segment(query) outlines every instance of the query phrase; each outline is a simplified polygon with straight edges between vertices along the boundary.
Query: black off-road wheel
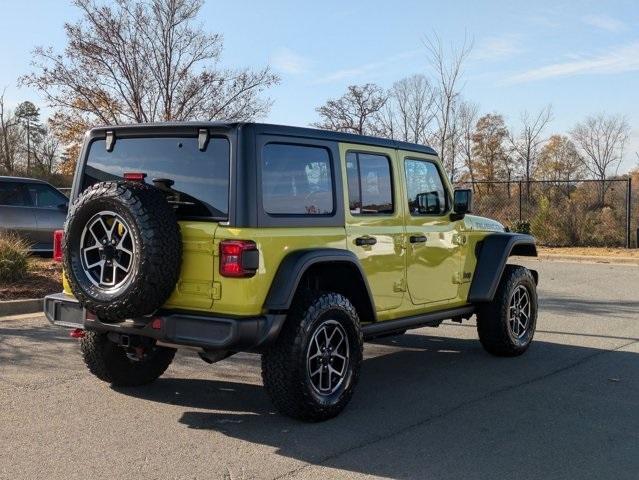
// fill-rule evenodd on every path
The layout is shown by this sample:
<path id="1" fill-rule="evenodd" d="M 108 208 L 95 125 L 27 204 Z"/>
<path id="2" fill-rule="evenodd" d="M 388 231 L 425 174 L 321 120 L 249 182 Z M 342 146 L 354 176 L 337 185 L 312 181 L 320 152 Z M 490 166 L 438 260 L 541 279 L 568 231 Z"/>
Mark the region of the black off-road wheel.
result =
<path id="1" fill-rule="evenodd" d="M 179 228 L 174 212 L 161 191 L 145 183 L 117 181 L 97 183 L 83 192 L 72 205 L 65 227 L 63 263 L 72 292 L 81 304 L 103 321 L 112 322 L 150 314 L 163 305 L 174 289 L 179 277 L 182 251 Z"/>
<path id="2" fill-rule="evenodd" d="M 493 301 L 479 306 L 477 317 L 477 329 L 480 341 L 485 350 L 494 355 L 511 357 L 523 354 L 528 348 L 533 338 L 536 328 L 538 301 L 535 281 L 530 271 L 525 267 L 513 265 L 507 265 Z"/>
<path id="3" fill-rule="evenodd" d="M 317 422 L 329 419 L 339 414 L 351 399 L 361 369 L 363 341 L 357 312 L 349 300 L 340 294 L 311 291 L 305 291 L 298 295 L 276 342 L 262 356 L 262 376 L 264 385 L 277 410 L 283 414 L 300 420 Z"/>
<path id="4" fill-rule="evenodd" d="M 92 332 L 86 332 L 80 343 L 84 361 L 91 373 L 98 378 L 114 386 L 131 387 L 145 385 L 154 381 L 164 373 L 173 360 L 176 350 L 171 348 L 156 346 L 152 340 L 146 339 L 129 347 L 125 348 L 110 340 L 107 334 Z"/>

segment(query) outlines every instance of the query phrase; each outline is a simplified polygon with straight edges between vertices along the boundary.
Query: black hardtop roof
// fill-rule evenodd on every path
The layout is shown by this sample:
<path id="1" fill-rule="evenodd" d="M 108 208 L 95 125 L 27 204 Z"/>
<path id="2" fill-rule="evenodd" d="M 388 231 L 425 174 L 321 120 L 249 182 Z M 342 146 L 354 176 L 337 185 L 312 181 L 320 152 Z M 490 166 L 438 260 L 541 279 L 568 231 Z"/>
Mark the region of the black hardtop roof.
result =
<path id="1" fill-rule="evenodd" d="M 395 149 L 399 149 L 434 155 L 438 153 L 429 146 L 378 137 L 369 136 L 303 127 L 280 125 L 264 123 L 242 122 L 208 121 L 201 122 L 195 121 L 188 122 L 170 122 L 133 124 L 97 127 L 91 130 L 92 134 L 103 134 L 107 131 L 114 131 L 117 137 L 117 131 L 154 130 L 179 129 L 192 128 L 196 129 L 203 128 L 223 128 L 227 129 L 247 127 L 256 129 L 259 133 L 275 135 L 282 135 L 358 144 L 370 145 Z"/>
<path id="2" fill-rule="evenodd" d="M 33 183 L 48 184 L 48 182 L 42 180 L 31 178 L 22 177 L 4 176 L 0 176 L 0 182 L 4 182 L 27 183 Z"/>

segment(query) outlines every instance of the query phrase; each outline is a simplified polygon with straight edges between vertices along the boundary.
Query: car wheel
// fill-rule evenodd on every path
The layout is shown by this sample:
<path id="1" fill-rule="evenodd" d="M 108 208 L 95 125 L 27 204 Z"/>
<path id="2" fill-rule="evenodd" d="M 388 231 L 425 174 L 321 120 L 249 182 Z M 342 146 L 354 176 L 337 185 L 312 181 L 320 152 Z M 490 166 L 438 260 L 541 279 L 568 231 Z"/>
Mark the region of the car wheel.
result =
<path id="1" fill-rule="evenodd" d="M 340 294 L 306 291 L 298 296 L 277 340 L 262 356 L 262 371 L 263 383 L 275 406 L 282 414 L 305 421 L 322 421 L 336 416 L 342 411 L 351 399 L 361 369 L 363 342 L 357 312 L 349 300 Z"/>
<path id="2" fill-rule="evenodd" d="M 499 356 L 515 356 L 520 355 L 526 351 L 532 341 L 536 327 L 538 301 L 535 281 L 530 271 L 525 267 L 507 264 L 493 301 L 479 306 L 477 317 L 477 329 L 480 341 L 487 352 Z"/>
<path id="3" fill-rule="evenodd" d="M 173 360 L 176 350 L 171 348 L 156 346 L 154 340 L 139 338 L 139 343 L 125 348 L 110 340 L 107 334 L 92 332 L 86 332 L 80 343 L 84 361 L 91 373 L 101 380 L 116 386 L 139 386 L 151 383 L 161 376 L 166 370 Z"/>

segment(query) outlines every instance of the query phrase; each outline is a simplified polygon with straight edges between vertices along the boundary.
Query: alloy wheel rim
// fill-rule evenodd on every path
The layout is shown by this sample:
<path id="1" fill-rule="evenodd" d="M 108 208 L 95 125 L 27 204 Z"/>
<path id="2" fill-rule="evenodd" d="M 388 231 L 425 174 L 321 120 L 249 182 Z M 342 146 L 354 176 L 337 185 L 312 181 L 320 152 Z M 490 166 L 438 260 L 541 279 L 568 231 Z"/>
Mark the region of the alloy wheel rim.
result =
<path id="1" fill-rule="evenodd" d="M 527 288 L 520 284 L 513 292 L 509 303 L 508 314 L 508 327 L 513 337 L 519 340 L 525 336 L 530 326 L 531 310 L 531 306 L 530 295 Z"/>
<path id="2" fill-rule="evenodd" d="M 111 290 L 119 288 L 128 280 L 132 270 L 136 250 L 131 233 L 131 229 L 125 220 L 117 213 L 110 211 L 101 211 L 92 217 L 87 223 L 82 232 L 80 244 L 80 256 L 83 270 L 86 276 L 94 286 L 104 290 Z"/>
<path id="3" fill-rule="evenodd" d="M 341 386 L 347 374 L 350 358 L 350 348 L 346 332 L 340 323 L 334 320 L 327 320 L 316 329 L 311 338 L 307 352 L 307 373 L 313 389 L 320 395 L 331 395 Z"/>

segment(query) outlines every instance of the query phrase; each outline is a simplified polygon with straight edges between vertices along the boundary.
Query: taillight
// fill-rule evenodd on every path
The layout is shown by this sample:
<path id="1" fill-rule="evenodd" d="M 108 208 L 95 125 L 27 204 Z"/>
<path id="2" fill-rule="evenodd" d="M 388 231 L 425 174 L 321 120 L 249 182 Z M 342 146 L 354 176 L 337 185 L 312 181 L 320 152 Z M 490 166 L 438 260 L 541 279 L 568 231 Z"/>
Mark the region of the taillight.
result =
<path id="1" fill-rule="evenodd" d="M 254 275 L 259 265 L 259 254 L 255 242 L 242 240 L 225 240 L 220 243 L 220 275 L 227 277 L 250 277 Z"/>
<path id="2" fill-rule="evenodd" d="M 53 259 L 58 262 L 62 262 L 63 255 L 62 246 L 64 234 L 64 230 L 55 230 L 53 234 Z"/>
<path id="3" fill-rule="evenodd" d="M 132 181 L 143 182 L 147 175 L 146 173 L 138 172 L 125 172 L 122 177 L 126 180 Z"/>

